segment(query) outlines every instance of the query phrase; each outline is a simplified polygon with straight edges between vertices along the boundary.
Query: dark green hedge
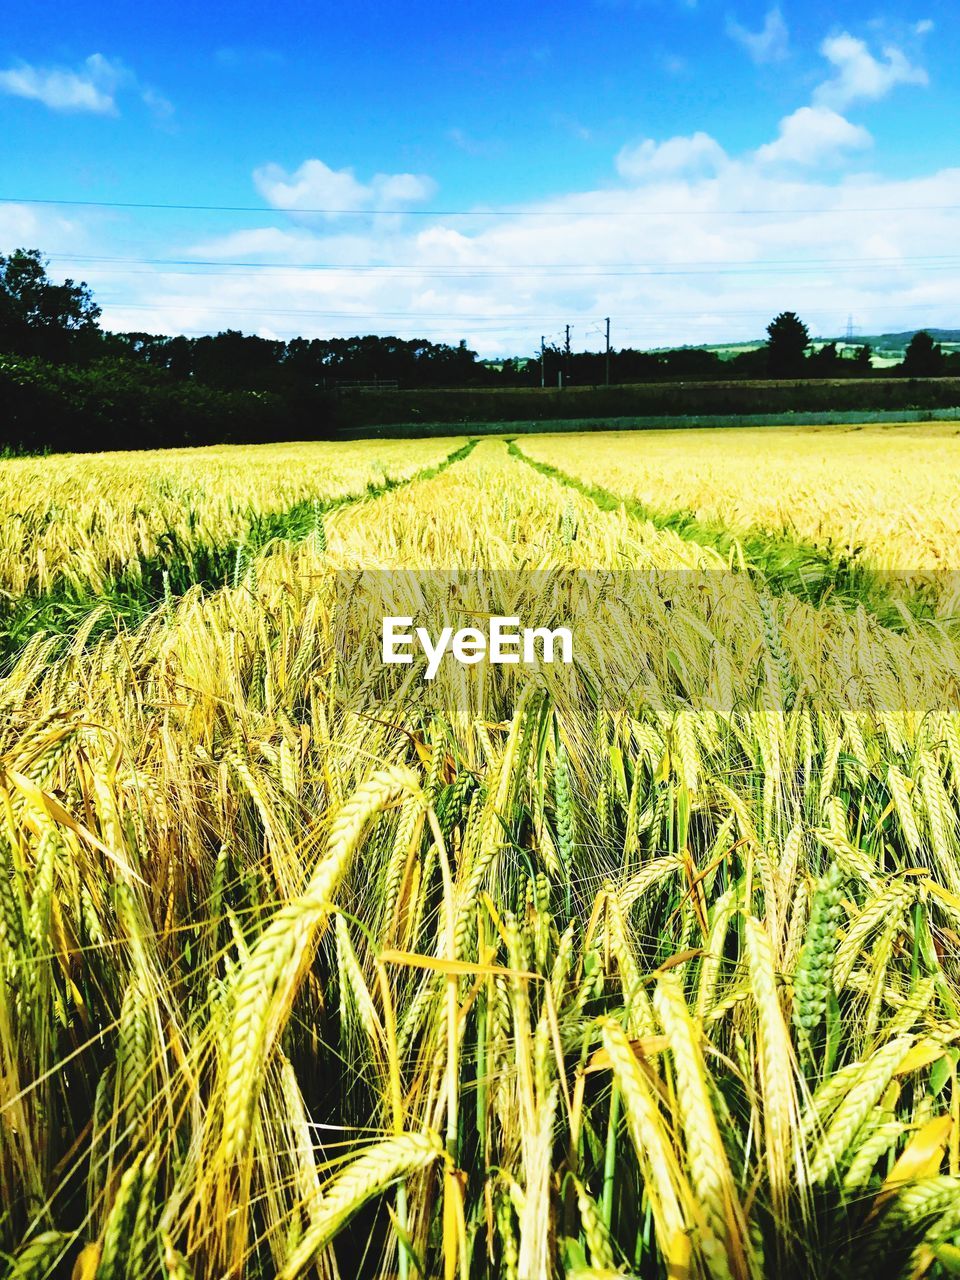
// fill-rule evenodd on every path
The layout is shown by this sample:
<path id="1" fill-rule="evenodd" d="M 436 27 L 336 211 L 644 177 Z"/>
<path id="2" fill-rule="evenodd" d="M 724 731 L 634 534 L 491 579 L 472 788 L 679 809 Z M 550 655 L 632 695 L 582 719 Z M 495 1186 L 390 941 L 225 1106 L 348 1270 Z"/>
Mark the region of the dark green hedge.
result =
<path id="1" fill-rule="evenodd" d="M 960 378 L 905 379 L 901 378 L 663 383 L 558 389 L 466 389 L 360 393 L 341 397 L 335 404 L 335 423 L 341 430 L 392 424 L 510 422 L 661 416 L 665 418 L 710 415 L 781 414 L 794 412 L 919 410 L 960 407 Z"/>
<path id="2" fill-rule="evenodd" d="M 51 364 L 36 358 L 0 355 L 0 447 L 14 450 L 91 451 L 234 442 L 270 441 L 325 434 L 329 427 L 321 405 L 265 392 L 224 391 L 191 381 L 177 381 L 163 371 L 146 368 L 142 363 L 120 359 L 101 360 L 84 367 Z"/>
<path id="3" fill-rule="evenodd" d="M 335 394 L 311 390 L 283 392 L 224 390 L 190 379 L 180 379 L 136 360 L 112 357 L 81 366 L 57 365 L 31 357 L 0 355 L 0 449 L 35 451 L 91 451 L 351 436 L 404 423 L 404 434 L 416 435 L 418 425 L 571 421 L 828 412 L 883 412 L 960 407 L 960 378 L 913 379 L 876 377 L 869 379 L 660 383 L 557 389 L 464 389 Z"/>

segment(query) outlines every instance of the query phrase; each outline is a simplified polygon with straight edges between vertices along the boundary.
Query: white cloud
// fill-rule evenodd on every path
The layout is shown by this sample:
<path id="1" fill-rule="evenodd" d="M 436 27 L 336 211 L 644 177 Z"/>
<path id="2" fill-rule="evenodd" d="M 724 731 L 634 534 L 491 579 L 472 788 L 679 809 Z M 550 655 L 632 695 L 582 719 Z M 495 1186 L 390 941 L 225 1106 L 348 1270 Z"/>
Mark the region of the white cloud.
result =
<path id="1" fill-rule="evenodd" d="M 882 50 L 882 58 L 875 58 L 864 41 L 844 32 L 827 38 L 821 46 L 821 53 L 835 67 L 835 74 L 814 91 L 813 100 L 815 104 L 841 111 L 857 101 L 874 101 L 884 97 L 895 87 L 902 84 L 928 85 L 928 75 L 923 68 L 913 64 L 899 48 L 890 44 Z"/>
<path id="2" fill-rule="evenodd" d="M 52 110 L 70 112 L 90 112 L 98 114 L 116 114 L 115 92 L 123 77 L 121 66 L 96 53 L 86 59 L 79 70 L 37 67 L 24 62 L 0 73 L 0 91 L 15 96 L 38 101 Z"/>
<path id="3" fill-rule="evenodd" d="M 366 190 L 349 169 L 334 171 L 317 158 L 305 161 L 294 173 L 289 174 L 278 164 L 269 164 L 257 169 L 253 175 L 256 188 L 270 204 L 285 208 L 350 208 L 359 206 L 363 202 Z"/>
<path id="4" fill-rule="evenodd" d="M 375 175 L 371 185 L 372 198 L 377 207 L 394 208 L 407 204 L 419 203 L 429 199 L 436 189 L 436 184 L 427 176 L 408 173 L 401 173 L 393 175 Z"/>
<path id="5" fill-rule="evenodd" d="M 924 262 L 925 247 L 949 242 L 960 193 L 960 167 L 900 182 L 853 170 L 849 164 L 872 146 L 872 135 L 823 98 L 864 102 L 924 73 L 887 49 L 880 61 L 852 36 L 836 36 L 823 48 L 836 73 L 811 102 L 781 120 L 775 137 L 751 153 L 730 154 L 707 132 L 625 145 L 613 161 L 620 180 L 513 209 L 517 217 L 493 217 L 478 210 L 463 220 L 436 216 L 407 218 L 402 210 L 433 195 L 435 184 L 426 176 L 403 173 L 359 177 L 353 168 L 334 169 L 316 157 L 289 171 L 274 163 L 254 171 L 256 189 L 278 210 L 355 209 L 380 216 L 351 219 L 265 216 L 264 224 L 191 246 L 169 245 L 169 257 L 194 259 L 195 271 L 136 268 L 120 290 L 116 267 L 104 268 L 104 288 L 128 297 L 128 306 L 105 304 L 105 320 L 111 327 L 205 333 L 229 326 L 282 337 L 393 333 L 454 342 L 463 337 L 484 356 L 533 353 L 542 335 L 558 341 L 567 322 L 579 336 L 597 332 L 599 318 L 612 316 L 614 345 L 649 346 L 756 338 L 774 313 L 795 309 L 818 335 L 842 334 L 850 311 L 861 332 L 960 323 L 960 267 Z M 97 288 L 99 266 L 81 273 Z M 868 212 L 883 210 L 881 233 Z M 843 163 L 849 167 L 839 178 L 830 168 Z"/>
<path id="6" fill-rule="evenodd" d="M 659 143 L 652 139 L 647 139 L 637 144 L 625 146 L 616 157 L 616 168 L 622 177 L 636 183 L 672 176 L 711 173 L 717 172 L 727 161 L 726 153 L 720 144 L 705 132 L 699 131 L 690 136 L 678 136 Z"/>
<path id="7" fill-rule="evenodd" d="M 62 263 L 62 272 L 89 280 L 98 292 L 129 299 L 129 309 L 108 302 L 105 319 L 112 327 L 166 331 L 212 331 L 229 326 L 282 337 L 391 333 L 456 342 L 461 336 L 484 355 L 533 352 L 542 334 L 562 340 L 563 324 L 574 324 L 575 342 L 610 314 L 615 345 L 651 346 L 757 337 L 774 313 L 794 308 L 818 335 L 842 335 L 850 311 L 860 332 L 959 322 L 960 271 L 938 262 L 936 272 L 924 266 L 925 246 L 946 242 L 955 215 L 943 207 L 960 204 L 960 168 L 897 182 L 863 174 L 829 182 L 807 168 L 785 173 L 748 155 L 730 160 L 716 175 L 651 180 L 640 188 L 624 184 L 568 193 L 541 206 L 515 207 L 526 216 L 548 207 L 552 215 L 542 217 L 392 220 L 385 228 L 362 220 L 321 225 L 266 225 L 193 246 L 170 245 L 169 256 L 223 263 L 198 267 L 196 276 L 137 267 L 122 281 L 115 263 L 98 278 L 99 265 Z M 882 234 L 867 235 L 869 209 L 883 209 Z M 236 261 L 271 263 L 261 270 L 230 267 Z"/>
<path id="8" fill-rule="evenodd" d="M 112 266 L 56 264 L 64 273 L 87 279 L 101 295 L 128 298 L 130 307 L 107 302 L 105 320 L 113 327 L 161 331 L 212 331 L 229 326 L 283 337 L 391 333 L 456 342 L 461 336 L 484 355 L 533 352 L 542 334 L 562 340 L 563 324 L 573 323 L 576 341 L 611 315 L 614 345 L 654 346 L 760 337 L 771 316 L 786 308 L 796 310 L 816 334 L 842 335 L 850 311 L 861 333 L 937 324 L 960 325 L 960 268 L 923 262 L 928 247 L 948 242 L 960 195 L 960 168 L 897 182 L 863 174 L 828 180 L 807 166 L 788 171 L 747 156 L 733 157 L 715 174 L 650 178 L 640 188 L 624 182 L 569 193 L 540 205 L 515 206 L 518 218 L 392 218 L 383 226 L 363 219 L 319 224 L 268 223 L 186 249 L 177 243 L 154 255 L 222 263 L 198 267 L 196 276 L 134 267 L 124 280 Z M 882 233 L 865 211 L 883 208 Z M 261 270 L 229 263 L 271 263 Z"/>
<path id="9" fill-rule="evenodd" d="M 752 32 L 742 26 L 733 18 L 727 20 L 727 33 L 745 48 L 754 62 L 758 64 L 774 63 L 785 59 L 789 52 L 789 32 L 781 11 L 778 5 L 767 12 L 763 26 L 758 32 Z"/>
<path id="10" fill-rule="evenodd" d="M 51 206 L 33 206 L 24 204 L 6 203 L 0 205 L 0 253 L 6 253 L 17 247 L 46 249 L 49 245 L 78 250 L 86 247 L 88 242 L 85 226 Z"/>
<path id="11" fill-rule="evenodd" d="M 932 32 L 935 28 L 935 23 L 930 19 L 922 19 L 917 22 L 914 27 L 914 33 L 918 36 L 922 37 Z"/>
<path id="12" fill-rule="evenodd" d="M 38 67 L 25 62 L 0 72 L 0 92 L 39 102 L 51 110 L 63 112 L 85 112 L 103 115 L 118 115 L 117 96 L 122 89 L 134 90 L 144 103 L 158 119 L 168 119 L 173 113 L 173 105 L 152 87 L 141 83 L 133 72 L 117 59 L 112 60 L 99 53 L 93 53 L 75 70 L 53 67 Z"/>
<path id="13" fill-rule="evenodd" d="M 305 160 L 294 172 L 289 173 L 277 164 L 269 164 L 256 169 L 253 176 L 257 189 L 270 204 L 278 208 L 309 211 L 321 210 L 368 209 L 372 211 L 395 211 L 407 205 L 429 199 L 436 191 L 436 184 L 429 176 L 406 173 L 394 174 L 377 174 L 367 183 L 360 182 L 350 167 L 335 171 L 318 158 Z"/>
<path id="14" fill-rule="evenodd" d="M 843 159 L 852 151 L 863 150 L 872 146 L 872 137 L 866 129 L 852 123 L 836 112 L 824 106 L 804 106 L 780 121 L 778 138 L 756 150 L 755 159 L 762 165 L 787 164 L 809 166 L 834 164 Z"/>
<path id="15" fill-rule="evenodd" d="M 201 241 L 187 249 L 187 254 L 202 259 L 232 259 L 295 258 L 299 261 L 310 261 L 316 256 L 317 238 L 305 230 L 293 231 L 276 227 L 263 227 L 239 230 L 222 235 L 210 241 Z"/>
<path id="16" fill-rule="evenodd" d="M 141 99 L 151 112 L 158 122 L 169 121 L 174 114 L 174 106 L 168 99 L 150 86 L 144 86 L 141 90 Z"/>

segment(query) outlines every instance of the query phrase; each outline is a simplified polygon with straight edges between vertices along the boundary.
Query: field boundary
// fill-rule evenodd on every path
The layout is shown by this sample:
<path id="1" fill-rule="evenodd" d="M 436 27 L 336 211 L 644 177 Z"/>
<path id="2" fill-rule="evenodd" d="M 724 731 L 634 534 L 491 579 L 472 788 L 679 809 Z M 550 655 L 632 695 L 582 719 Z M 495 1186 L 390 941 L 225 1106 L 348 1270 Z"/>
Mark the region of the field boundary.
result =
<path id="1" fill-rule="evenodd" d="M 336 433 L 335 438 L 345 440 L 423 438 L 463 433 L 468 428 L 471 435 L 496 437 L 506 435 L 704 429 L 769 428 L 812 426 L 844 426 L 909 425 L 927 422 L 960 422 L 960 407 L 943 409 L 836 411 L 754 414 L 649 415 L 617 417 L 475 422 L 465 420 L 427 423 L 411 422 L 345 429 Z"/>

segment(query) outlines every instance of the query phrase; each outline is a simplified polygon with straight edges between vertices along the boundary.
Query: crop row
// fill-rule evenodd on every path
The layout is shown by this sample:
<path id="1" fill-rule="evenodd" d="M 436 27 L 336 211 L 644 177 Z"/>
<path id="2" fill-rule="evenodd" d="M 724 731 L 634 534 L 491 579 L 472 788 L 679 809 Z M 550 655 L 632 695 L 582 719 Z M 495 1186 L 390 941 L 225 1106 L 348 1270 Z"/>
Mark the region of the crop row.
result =
<path id="1" fill-rule="evenodd" d="M 868 612 L 768 593 L 762 578 L 689 539 L 593 501 L 486 442 L 446 471 L 329 514 L 320 537 L 277 546 L 217 592 L 187 591 L 133 629 L 64 651 L 38 637 L 0 685 L 0 983 L 0 1241 L 19 1280 L 67 1271 L 100 1277 L 490 1276 L 891 1277 L 950 1275 L 960 1226 L 960 987 L 960 722 L 955 701 L 960 651 L 944 625 L 910 618 L 896 633 Z M 427 686 L 412 668 L 383 669 L 369 624 L 389 603 L 434 626 L 493 613 L 569 617 L 581 623 L 573 667 L 442 668 Z"/>

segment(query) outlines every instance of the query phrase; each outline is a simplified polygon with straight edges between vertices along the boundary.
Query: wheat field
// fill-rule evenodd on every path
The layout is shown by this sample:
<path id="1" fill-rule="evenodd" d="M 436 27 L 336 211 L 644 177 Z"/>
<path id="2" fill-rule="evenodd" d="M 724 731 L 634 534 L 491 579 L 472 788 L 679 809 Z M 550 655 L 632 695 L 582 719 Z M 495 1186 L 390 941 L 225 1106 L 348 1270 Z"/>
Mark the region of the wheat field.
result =
<path id="1" fill-rule="evenodd" d="M 713 521 L 736 533 L 757 530 L 825 547 L 837 556 L 856 557 L 877 570 L 960 570 L 960 526 L 956 514 L 956 495 L 960 469 L 960 430 L 955 422 L 918 424 L 711 430 L 668 431 L 532 437 L 521 440 L 522 451 L 584 481 L 636 499 L 658 513 L 689 512 L 696 520 Z"/>
<path id="2" fill-rule="evenodd" d="M 357 442 L 348 450 L 333 444 L 237 446 L 97 455 L 65 455 L 53 460 L 30 458 L 6 459 L 0 469 L 0 645 L 10 650 L 39 628 L 81 624 L 98 605 L 111 605 L 116 613 L 156 602 L 158 597 L 200 581 L 215 584 L 228 568 L 273 538 L 304 533 L 324 512 L 355 496 L 383 491 L 445 458 L 460 441 L 370 441 Z"/>
<path id="3" fill-rule="evenodd" d="M 297 446 L 222 460 L 218 453 L 0 462 L 5 504 L 27 489 L 36 512 L 29 571 L 2 561 L 10 595 L 59 591 L 74 531 L 48 511 L 109 473 L 123 474 L 109 522 L 80 517 L 104 604 L 20 620 L 0 684 L 0 1250 L 9 1276 L 110 1280 L 333 1277 L 671 1278 L 946 1277 L 960 1270 L 960 828 L 960 637 L 950 614 L 915 610 L 893 580 L 833 591 L 828 556 L 818 598 L 792 592 L 781 560 L 735 534 L 774 521 L 760 467 L 696 473 L 707 448 L 728 449 L 731 433 L 670 435 L 674 472 L 654 495 L 646 466 L 670 469 L 668 446 L 635 436 Z M 389 612 L 439 623 L 504 614 L 571 624 L 577 659 L 571 666 L 443 664 L 431 682 L 417 666 L 384 667 L 374 622 Z M 947 462 L 910 472 L 919 432 L 884 438 L 855 484 L 886 510 L 931 504 L 929 536 L 950 568 L 957 553 L 943 486 L 953 441 L 934 431 Z M 132 529 L 163 539 L 161 486 L 178 484 L 177 513 L 221 578 L 175 570 L 135 616 L 111 606 L 113 583 L 129 585 Z M 831 491 L 795 433 L 772 433 L 770 464 L 793 457 L 797 517 L 828 553 L 847 535 L 848 510 L 836 486 L 851 437 L 838 433 Z M 706 504 L 711 520 L 730 521 L 731 544 L 656 517 Z M 919 543 L 889 548 L 875 523 L 876 564 L 931 572 Z M 249 513 L 298 511 L 249 540 Z M 599 504 L 589 485 L 622 493 L 622 504 Z"/>

